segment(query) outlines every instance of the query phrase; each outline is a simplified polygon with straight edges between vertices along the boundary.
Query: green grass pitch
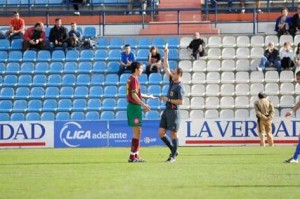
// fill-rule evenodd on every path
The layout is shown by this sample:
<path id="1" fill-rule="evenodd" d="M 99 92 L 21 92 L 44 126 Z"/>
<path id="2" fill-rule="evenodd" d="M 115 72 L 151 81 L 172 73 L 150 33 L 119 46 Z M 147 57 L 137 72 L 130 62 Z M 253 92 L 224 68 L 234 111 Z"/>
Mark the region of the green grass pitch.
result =
<path id="1" fill-rule="evenodd" d="M 179 147 L 180 153 L 176 163 L 169 164 L 164 162 L 170 152 L 164 147 L 141 148 L 141 156 L 149 162 L 145 163 L 127 163 L 129 148 L 56 149 L 16 149 L 0 150 L 0 199 L 25 199 L 29 198 L 46 199 L 131 199 L 135 198 L 142 199 L 188 199 L 211 198 L 236 198 L 240 199 L 249 198 L 278 198 L 283 199 L 300 197 L 300 164 L 283 164 L 283 160 L 289 158 L 293 154 L 295 146 L 278 146 L 273 148 L 247 147 Z"/>

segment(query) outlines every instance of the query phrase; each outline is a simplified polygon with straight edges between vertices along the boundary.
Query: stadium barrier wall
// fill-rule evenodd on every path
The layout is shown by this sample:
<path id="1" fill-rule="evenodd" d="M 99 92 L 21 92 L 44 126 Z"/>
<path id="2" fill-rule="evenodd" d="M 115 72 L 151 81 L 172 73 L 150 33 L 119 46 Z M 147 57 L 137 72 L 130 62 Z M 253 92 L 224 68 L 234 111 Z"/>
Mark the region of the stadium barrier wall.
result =
<path id="1" fill-rule="evenodd" d="M 30 121 L 22 122 L 0 122 L 0 148 L 73 148 L 96 147 L 129 147 L 132 137 L 132 129 L 127 125 L 127 121 L 38 121 L 34 122 Z M 257 121 L 252 119 L 234 120 L 229 120 L 205 119 L 207 120 L 195 119 L 192 120 L 187 119 L 182 120 L 179 132 L 179 146 L 232 146 L 259 145 L 259 139 L 257 129 Z M 298 141 L 298 133 L 297 129 L 300 129 L 300 120 L 292 120 L 277 118 L 272 125 L 272 130 L 274 137 L 275 144 L 278 145 L 296 144 Z M 158 135 L 158 128 L 159 120 L 143 121 L 141 144 L 142 147 L 153 146 L 164 146 Z"/>
<path id="2" fill-rule="evenodd" d="M 222 120 L 212 119 L 200 120 L 194 119 L 196 120 L 185 120 L 181 122 L 180 130 L 179 135 L 179 146 L 229 146 L 258 145 L 260 144 L 257 128 L 257 121 L 254 119 L 228 120 Z M 277 118 L 273 120 L 272 128 L 272 132 L 274 137 L 274 141 L 276 145 L 294 144 L 298 143 L 298 135 L 300 127 L 300 120 L 294 120 L 287 119 Z"/>

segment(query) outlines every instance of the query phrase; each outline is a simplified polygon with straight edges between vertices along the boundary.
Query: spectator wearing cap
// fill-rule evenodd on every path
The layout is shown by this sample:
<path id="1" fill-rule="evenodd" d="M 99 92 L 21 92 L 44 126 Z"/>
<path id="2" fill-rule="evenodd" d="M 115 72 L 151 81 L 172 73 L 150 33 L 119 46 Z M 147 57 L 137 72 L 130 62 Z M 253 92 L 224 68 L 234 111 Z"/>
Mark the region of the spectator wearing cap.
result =
<path id="1" fill-rule="evenodd" d="M 34 48 L 34 49 L 41 50 L 45 49 L 45 44 L 46 36 L 44 28 L 44 24 L 42 22 L 38 22 L 32 27 L 28 28 L 25 32 L 23 39 L 22 48 L 23 51 Z"/>
<path id="2" fill-rule="evenodd" d="M 267 99 L 265 94 L 261 92 L 259 93 L 258 94 L 258 100 L 255 101 L 254 106 L 256 114 L 257 120 L 257 127 L 260 139 L 260 146 L 265 146 L 265 134 L 267 135 L 267 139 L 269 146 L 274 146 L 274 143 L 272 134 L 271 129 L 272 121 L 274 118 L 274 107 L 271 101 Z"/>
<path id="3" fill-rule="evenodd" d="M 25 31 L 25 23 L 24 19 L 20 18 L 19 12 L 15 12 L 17 11 L 13 12 L 13 16 L 14 16 L 10 21 L 9 25 L 9 29 L 6 33 L 7 38 L 11 40 L 15 39 L 19 39 L 22 38 Z"/>
<path id="4" fill-rule="evenodd" d="M 275 67 L 278 72 L 282 71 L 281 70 L 281 62 L 278 49 L 276 49 L 274 43 L 272 42 L 271 41 L 268 45 L 267 49 L 265 50 L 264 54 L 261 59 L 260 62 L 259 66 L 256 68 L 260 71 L 265 70 L 266 67 Z"/>

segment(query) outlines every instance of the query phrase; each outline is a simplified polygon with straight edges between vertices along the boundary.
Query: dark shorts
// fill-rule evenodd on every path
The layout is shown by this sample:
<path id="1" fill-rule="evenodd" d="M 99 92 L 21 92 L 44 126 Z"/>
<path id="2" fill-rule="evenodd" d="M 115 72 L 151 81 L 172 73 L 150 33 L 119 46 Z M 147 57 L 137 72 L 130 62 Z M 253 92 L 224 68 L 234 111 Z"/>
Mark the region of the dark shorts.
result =
<path id="1" fill-rule="evenodd" d="M 165 109 L 162 114 L 159 127 L 162 128 L 172 131 L 176 131 L 176 133 L 179 129 L 180 121 L 180 111 L 178 110 Z"/>
<path id="2" fill-rule="evenodd" d="M 142 110 L 141 105 L 139 105 L 128 103 L 127 108 L 127 113 L 128 125 L 132 127 L 141 126 L 142 124 Z"/>

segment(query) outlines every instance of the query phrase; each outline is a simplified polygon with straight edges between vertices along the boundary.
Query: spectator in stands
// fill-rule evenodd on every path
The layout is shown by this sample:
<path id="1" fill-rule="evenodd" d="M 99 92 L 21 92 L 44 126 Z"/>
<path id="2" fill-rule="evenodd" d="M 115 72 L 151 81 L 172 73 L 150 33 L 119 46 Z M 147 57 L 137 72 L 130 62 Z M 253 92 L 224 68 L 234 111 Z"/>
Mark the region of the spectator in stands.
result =
<path id="1" fill-rule="evenodd" d="M 53 28 L 51 28 L 49 36 L 50 45 L 50 49 L 52 50 L 56 47 L 61 47 L 65 50 L 66 50 L 68 46 L 67 41 L 68 36 L 67 34 L 67 30 L 62 24 L 62 22 L 60 18 L 56 18 L 55 20 L 55 24 Z"/>
<path id="2" fill-rule="evenodd" d="M 241 13 L 245 13 L 246 9 L 245 11 L 246 1 L 245 0 L 241 0 L 240 3 L 241 9 Z M 255 0 L 256 8 L 256 12 L 258 13 L 262 13 L 262 10 L 260 8 L 260 1 L 259 0 Z"/>
<path id="3" fill-rule="evenodd" d="M 277 32 L 277 36 L 280 37 L 280 36 L 285 34 L 289 35 L 290 33 L 290 28 L 292 25 L 292 19 L 289 15 L 288 17 L 288 8 L 285 7 L 281 9 L 281 16 L 276 19 L 275 30 Z"/>
<path id="4" fill-rule="evenodd" d="M 41 22 L 37 22 L 33 27 L 27 28 L 23 37 L 22 50 L 25 51 L 33 48 L 38 50 L 42 50 L 45 49 L 45 44 L 46 36 L 44 28 L 44 24 Z"/>
<path id="5" fill-rule="evenodd" d="M 300 34 L 300 4 L 297 8 L 297 13 L 293 15 L 292 19 L 291 30 L 291 34 L 293 37 L 297 34 Z"/>
<path id="6" fill-rule="evenodd" d="M 217 0 L 210 0 L 210 4 L 211 8 L 216 8 L 216 6 L 218 2 Z M 232 8 L 233 0 L 228 0 L 228 12 L 232 12 Z"/>
<path id="7" fill-rule="evenodd" d="M 141 9 L 143 10 L 142 14 L 144 15 L 146 14 L 147 4 L 147 0 L 128 0 L 128 6 L 127 4 L 128 14 L 132 14 L 133 13 L 133 9 L 134 5 L 138 5 L 137 4 L 141 5 Z"/>
<path id="8" fill-rule="evenodd" d="M 204 46 L 205 48 L 205 44 L 204 40 L 200 38 L 200 36 L 199 32 L 195 32 L 194 37 L 194 38 L 190 43 L 188 47 L 187 45 L 187 49 L 192 49 L 192 51 L 191 58 L 195 60 L 198 58 L 198 54 L 199 56 L 200 57 L 201 57 L 205 55 L 205 51 Z"/>
<path id="9" fill-rule="evenodd" d="M 150 49 L 150 51 L 148 59 L 148 66 L 146 68 L 146 73 L 148 76 L 152 73 L 156 73 L 160 71 L 161 67 L 161 56 L 159 52 L 158 51 L 157 47 L 153 46 Z"/>
<path id="10" fill-rule="evenodd" d="M 120 68 L 118 74 L 120 77 L 125 71 L 129 72 L 131 71 L 130 66 L 135 60 L 135 55 L 131 52 L 131 48 L 129 44 L 127 44 L 123 47 L 125 48 L 124 52 L 121 53 L 120 64 Z"/>
<path id="11" fill-rule="evenodd" d="M 267 136 L 267 138 L 269 146 L 274 146 L 273 138 L 271 128 L 272 130 L 272 121 L 274 118 L 274 107 L 271 101 L 267 99 L 265 94 L 260 92 L 258 95 L 259 99 L 255 101 L 254 106 L 256 114 L 258 131 L 260 139 L 260 146 L 265 146 L 265 133 Z"/>
<path id="12" fill-rule="evenodd" d="M 295 54 L 294 59 L 294 64 L 296 68 L 297 69 L 295 70 L 300 69 L 300 43 L 298 43 Z"/>
<path id="13" fill-rule="evenodd" d="M 25 24 L 24 19 L 20 18 L 19 12 L 15 12 L 17 11 L 13 12 L 14 18 L 11 19 L 9 25 L 9 29 L 6 34 L 7 38 L 11 40 L 14 39 L 18 39 L 22 38 L 25 31 Z"/>
<path id="14" fill-rule="evenodd" d="M 73 4 L 74 11 L 74 15 L 78 15 L 79 16 L 80 15 L 79 8 L 79 4 L 82 4 L 83 2 L 83 0 L 72 0 Z"/>
<path id="15" fill-rule="evenodd" d="M 292 48 L 290 42 L 285 42 L 283 46 L 280 51 L 281 64 L 281 68 L 286 69 L 290 69 L 294 67 L 294 61 L 293 63 L 294 57 L 294 53 Z"/>
<path id="16" fill-rule="evenodd" d="M 261 59 L 259 66 L 256 68 L 260 71 L 264 70 L 267 67 L 275 67 L 279 73 L 281 70 L 281 64 L 279 54 L 279 52 L 275 47 L 273 42 L 270 42 L 268 45 L 267 49 L 266 49 L 262 58 Z"/>
<path id="17" fill-rule="evenodd" d="M 75 48 L 80 46 L 81 44 L 81 34 L 77 29 L 77 24 L 76 22 L 72 22 L 71 25 L 71 29 L 68 34 L 68 40 L 67 38 L 68 47 Z"/>

